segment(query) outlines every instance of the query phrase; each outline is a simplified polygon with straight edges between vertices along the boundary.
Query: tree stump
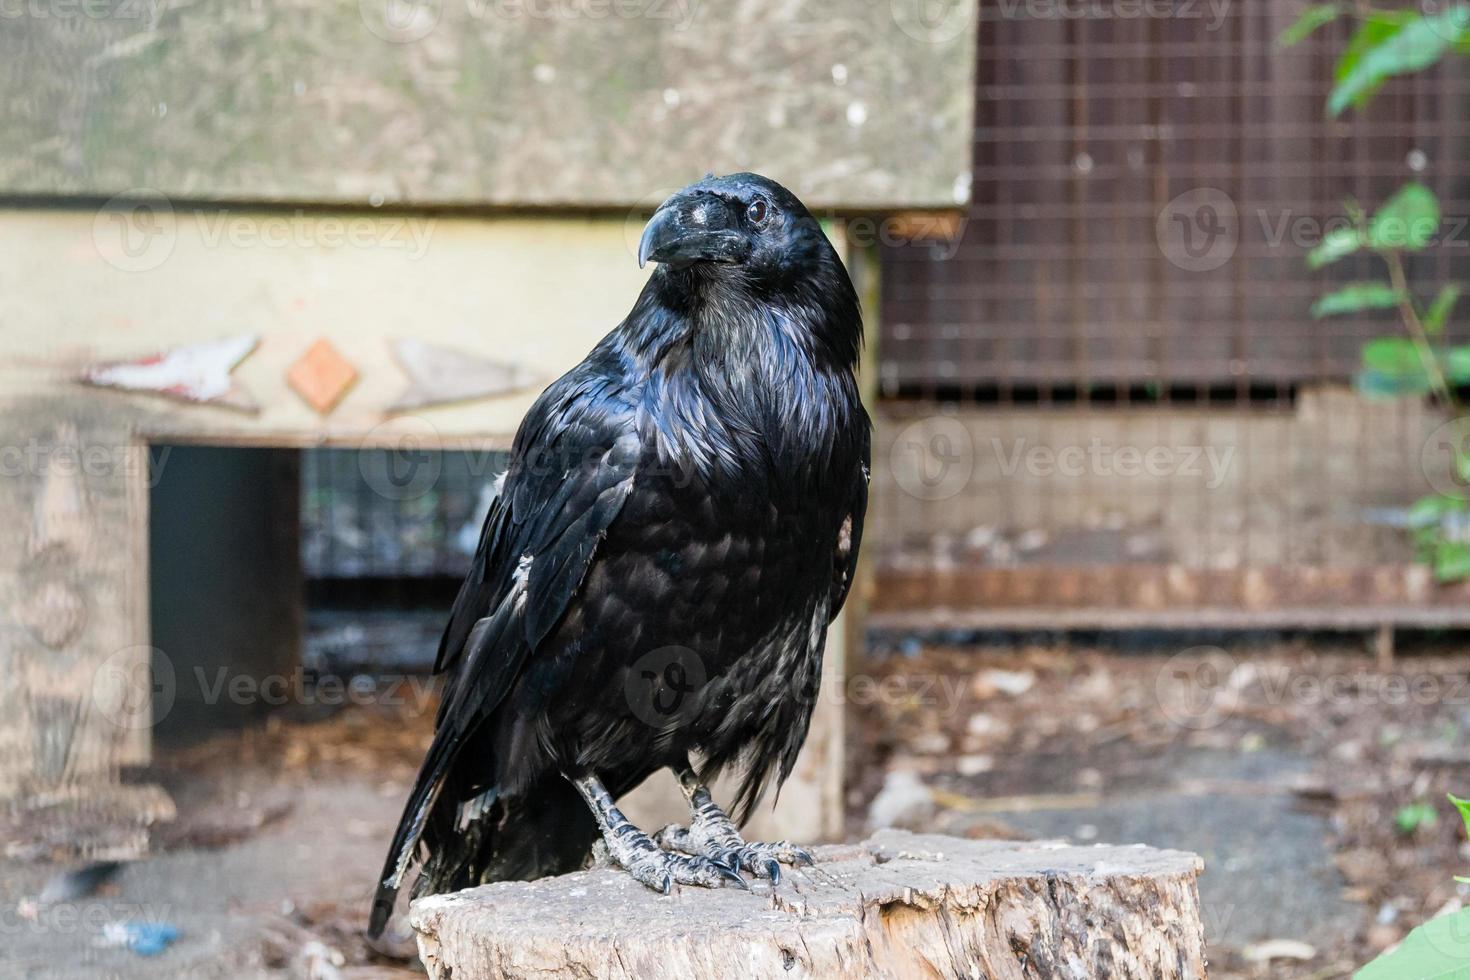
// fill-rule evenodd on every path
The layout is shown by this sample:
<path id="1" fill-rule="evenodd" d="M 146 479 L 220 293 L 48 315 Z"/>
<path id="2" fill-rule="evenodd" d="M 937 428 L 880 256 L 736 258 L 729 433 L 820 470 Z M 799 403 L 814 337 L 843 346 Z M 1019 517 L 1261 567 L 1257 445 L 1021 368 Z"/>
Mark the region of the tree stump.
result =
<path id="1" fill-rule="evenodd" d="M 489 980 L 493 978 L 861 978 L 962 977 L 988 980 L 1205 978 L 1204 945 L 1196 883 L 1203 862 L 1193 854 L 1134 846 L 1078 847 L 1046 842 L 977 841 L 884 830 L 862 844 L 820 847 L 815 868 L 785 871 L 779 888 L 755 882 L 751 890 L 680 888 L 671 896 L 657 895 L 618 871 L 598 869 L 532 882 L 503 882 L 415 901 L 409 912 L 423 961 L 434 980 Z"/>

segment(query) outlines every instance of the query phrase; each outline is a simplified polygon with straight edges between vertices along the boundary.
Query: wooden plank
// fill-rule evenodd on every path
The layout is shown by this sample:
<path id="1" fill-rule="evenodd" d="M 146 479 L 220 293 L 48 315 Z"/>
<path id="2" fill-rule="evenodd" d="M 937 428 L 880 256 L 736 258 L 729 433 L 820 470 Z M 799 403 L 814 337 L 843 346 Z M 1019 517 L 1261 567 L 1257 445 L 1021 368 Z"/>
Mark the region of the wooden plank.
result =
<path id="1" fill-rule="evenodd" d="M 648 205 L 708 171 L 759 170 L 783 181 L 815 208 L 953 208 L 969 199 L 976 0 L 931 5 L 910 0 L 797 0 L 775 5 L 688 0 L 365 0 L 322 4 L 200 2 L 106 4 L 110 16 L 6 16 L 0 42 L 0 132 L 0 195 L 101 197 L 147 187 L 171 199 L 620 209 Z"/>

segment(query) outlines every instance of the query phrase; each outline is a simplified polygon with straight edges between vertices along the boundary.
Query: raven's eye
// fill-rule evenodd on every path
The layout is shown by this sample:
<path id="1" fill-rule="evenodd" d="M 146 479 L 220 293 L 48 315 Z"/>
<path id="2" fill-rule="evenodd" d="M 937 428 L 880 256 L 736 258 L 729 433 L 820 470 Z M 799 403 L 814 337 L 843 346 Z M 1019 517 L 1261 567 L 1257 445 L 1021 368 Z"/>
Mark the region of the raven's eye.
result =
<path id="1" fill-rule="evenodd" d="M 747 207 L 747 217 L 754 225 L 760 225 L 766 219 L 767 213 L 767 206 L 764 200 L 757 198 Z"/>

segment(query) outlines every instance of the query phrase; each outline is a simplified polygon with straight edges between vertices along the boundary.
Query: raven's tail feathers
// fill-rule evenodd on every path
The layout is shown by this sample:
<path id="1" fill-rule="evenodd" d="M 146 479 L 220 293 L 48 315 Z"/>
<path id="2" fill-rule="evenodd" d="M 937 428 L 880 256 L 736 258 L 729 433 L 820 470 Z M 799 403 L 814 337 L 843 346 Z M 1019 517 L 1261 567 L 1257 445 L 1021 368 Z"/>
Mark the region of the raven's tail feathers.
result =
<path id="1" fill-rule="evenodd" d="M 413 887 L 413 897 L 456 891 L 490 881 L 525 880 L 579 870 L 585 863 L 599 832 L 595 819 L 573 785 L 558 772 L 545 772 L 525 788 L 504 795 L 493 788 L 462 804 L 463 786 L 453 762 L 461 746 L 444 749 L 436 738 L 412 792 L 389 851 L 371 911 L 368 936 L 380 935 L 393 911 L 398 892 L 421 841 L 427 854 Z M 464 757 L 473 759 L 479 756 L 472 742 Z"/>
<path id="2" fill-rule="evenodd" d="M 414 888 L 414 897 L 453 891 L 491 881 L 526 880 L 575 871 L 583 867 L 599 832 L 594 817 L 572 784 L 557 772 L 546 772 L 525 788 L 508 794 L 488 793 L 474 804 L 474 810 L 451 827 L 435 819 L 424 835 L 430 852 Z"/>
<path id="3" fill-rule="evenodd" d="M 432 743 L 407 802 L 389 849 L 387 858 L 376 889 L 368 929 L 369 937 L 375 938 L 381 934 L 392 913 L 399 888 L 412 862 L 416 848 L 437 802 L 456 753 L 456 740 L 442 732 Z"/>

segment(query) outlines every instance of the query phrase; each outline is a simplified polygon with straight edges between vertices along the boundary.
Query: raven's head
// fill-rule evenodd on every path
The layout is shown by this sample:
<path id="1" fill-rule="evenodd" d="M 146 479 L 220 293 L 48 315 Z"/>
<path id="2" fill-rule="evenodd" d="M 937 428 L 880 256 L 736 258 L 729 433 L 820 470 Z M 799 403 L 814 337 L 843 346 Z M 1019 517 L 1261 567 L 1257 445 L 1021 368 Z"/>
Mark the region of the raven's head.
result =
<path id="1" fill-rule="evenodd" d="M 640 268 L 651 260 L 678 271 L 700 266 L 708 273 L 719 274 L 723 265 L 731 275 L 749 279 L 778 276 L 819 258 L 821 251 L 831 249 L 816 220 L 793 194 L 771 179 L 752 173 L 739 173 L 721 177 L 709 176 L 673 194 L 659 207 L 643 231 L 638 254 Z"/>
<path id="2" fill-rule="evenodd" d="M 851 282 L 819 223 L 793 194 L 771 179 L 751 172 L 707 177 L 680 190 L 663 202 L 646 225 L 637 251 L 640 268 L 650 260 L 662 266 L 653 279 L 662 281 L 663 291 L 697 303 L 701 295 L 725 305 L 749 300 L 765 306 L 778 305 L 800 313 L 811 331 L 836 348 L 843 360 L 854 357 L 861 338 L 861 323 Z"/>

